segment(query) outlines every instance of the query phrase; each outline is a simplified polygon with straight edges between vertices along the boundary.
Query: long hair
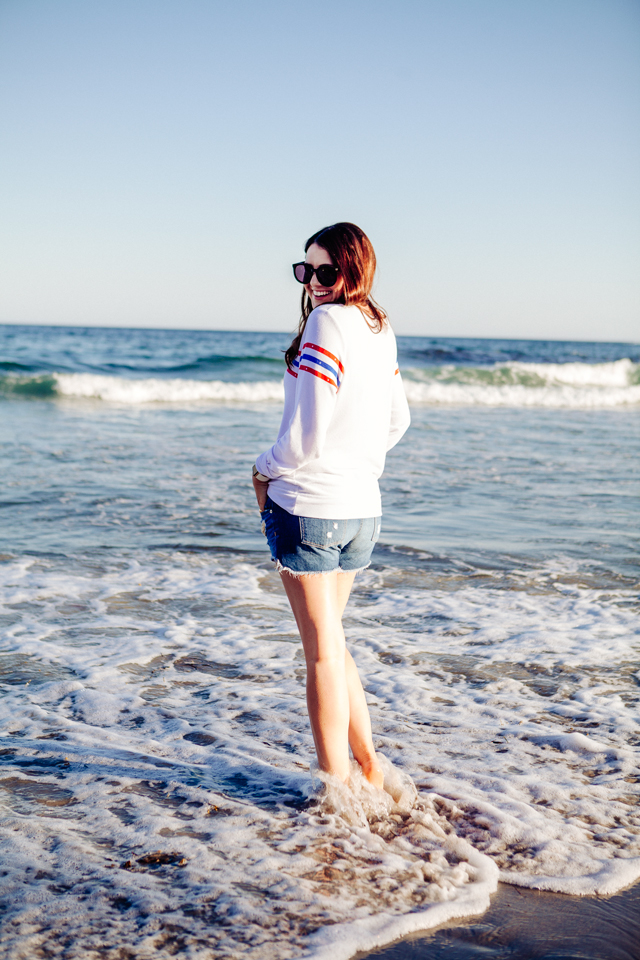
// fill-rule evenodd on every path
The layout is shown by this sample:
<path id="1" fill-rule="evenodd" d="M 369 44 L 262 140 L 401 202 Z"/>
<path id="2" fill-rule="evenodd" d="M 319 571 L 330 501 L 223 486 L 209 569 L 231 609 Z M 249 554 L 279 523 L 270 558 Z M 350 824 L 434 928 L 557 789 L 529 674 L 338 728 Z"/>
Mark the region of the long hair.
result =
<path id="1" fill-rule="evenodd" d="M 376 267 L 376 258 L 372 244 L 364 232 L 354 224 L 349 222 L 340 222 L 324 228 L 311 236 L 305 244 L 305 254 L 312 244 L 316 243 L 329 254 L 343 281 L 343 290 L 337 302 L 357 306 L 363 313 L 373 332 L 379 333 L 388 319 L 386 313 L 372 298 L 371 293 Z M 301 302 L 301 316 L 296 335 L 285 353 L 286 366 L 291 367 L 298 353 L 307 320 L 313 308 L 308 292 L 303 288 Z"/>

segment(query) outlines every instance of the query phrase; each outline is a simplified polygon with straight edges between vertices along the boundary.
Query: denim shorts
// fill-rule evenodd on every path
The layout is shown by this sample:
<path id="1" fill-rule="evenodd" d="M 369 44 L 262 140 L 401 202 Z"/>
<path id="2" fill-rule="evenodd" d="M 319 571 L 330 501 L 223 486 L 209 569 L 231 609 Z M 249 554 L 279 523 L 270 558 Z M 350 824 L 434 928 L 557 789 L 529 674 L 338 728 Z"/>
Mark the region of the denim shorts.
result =
<path id="1" fill-rule="evenodd" d="M 360 519 L 325 519 L 296 516 L 289 513 L 268 497 L 262 515 L 262 530 L 266 537 L 271 553 L 271 557 L 279 570 L 285 570 L 295 575 L 330 572 L 335 570 L 356 571 L 363 569 L 369 565 L 373 548 L 380 535 L 380 517 Z"/>

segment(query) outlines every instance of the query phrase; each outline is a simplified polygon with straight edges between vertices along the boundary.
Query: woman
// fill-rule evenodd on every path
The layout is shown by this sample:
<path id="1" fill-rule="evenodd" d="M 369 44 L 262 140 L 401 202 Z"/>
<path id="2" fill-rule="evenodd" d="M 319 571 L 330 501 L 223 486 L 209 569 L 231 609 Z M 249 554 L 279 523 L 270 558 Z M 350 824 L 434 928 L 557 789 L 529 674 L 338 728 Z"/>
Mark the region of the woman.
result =
<path id="1" fill-rule="evenodd" d="M 397 364 L 395 339 L 384 312 L 371 297 L 376 261 L 372 245 L 361 229 L 350 223 L 337 223 L 314 234 L 305 244 L 305 261 L 293 266 L 295 278 L 303 284 L 302 315 L 297 334 L 286 353 L 284 414 L 276 444 L 258 457 L 254 466 L 254 486 L 272 558 L 276 563 L 302 639 L 307 668 L 307 703 L 320 769 L 348 783 L 349 777 L 349 745 L 367 780 L 381 790 L 384 778 L 375 754 L 367 703 L 354 661 L 345 646 L 342 618 L 356 573 L 367 566 L 380 531 L 381 504 L 378 484 L 387 451 L 396 444 L 409 426 L 410 416 Z"/>

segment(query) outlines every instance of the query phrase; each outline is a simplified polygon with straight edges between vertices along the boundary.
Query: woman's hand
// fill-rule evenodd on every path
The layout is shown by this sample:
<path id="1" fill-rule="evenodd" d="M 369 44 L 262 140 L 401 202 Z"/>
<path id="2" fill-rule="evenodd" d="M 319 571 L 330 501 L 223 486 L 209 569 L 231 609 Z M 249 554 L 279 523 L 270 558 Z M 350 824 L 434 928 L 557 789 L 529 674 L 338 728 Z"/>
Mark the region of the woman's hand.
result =
<path id="1" fill-rule="evenodd" d="M 262 512 L 265 508 L 268 492 L 269 483 L 258 480 L 256 477 L 253 477 L 253 484 L 259 509 Z"/>

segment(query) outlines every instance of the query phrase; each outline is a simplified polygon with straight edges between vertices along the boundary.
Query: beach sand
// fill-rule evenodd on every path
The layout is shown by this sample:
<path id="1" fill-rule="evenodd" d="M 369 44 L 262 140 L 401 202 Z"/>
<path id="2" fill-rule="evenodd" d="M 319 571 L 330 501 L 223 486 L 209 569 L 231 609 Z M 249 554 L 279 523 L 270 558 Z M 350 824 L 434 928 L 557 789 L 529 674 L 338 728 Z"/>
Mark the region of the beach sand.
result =
<path id="1" fill-rule="evenodd" d="M 461 920 L 433 931 L 415 934 L 369 953 L 359 953 L 354 960 L 453 960 L 504 960 L 607 960 L 640 960 L 640 882 L 611 897 L 582 897 L 554 894 L 504 884 L 500 884 L 489 909 L 484 915 Z"/>

